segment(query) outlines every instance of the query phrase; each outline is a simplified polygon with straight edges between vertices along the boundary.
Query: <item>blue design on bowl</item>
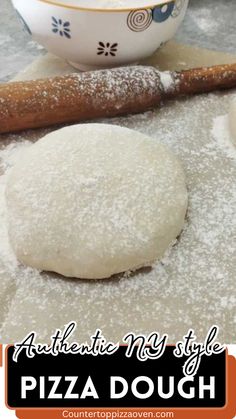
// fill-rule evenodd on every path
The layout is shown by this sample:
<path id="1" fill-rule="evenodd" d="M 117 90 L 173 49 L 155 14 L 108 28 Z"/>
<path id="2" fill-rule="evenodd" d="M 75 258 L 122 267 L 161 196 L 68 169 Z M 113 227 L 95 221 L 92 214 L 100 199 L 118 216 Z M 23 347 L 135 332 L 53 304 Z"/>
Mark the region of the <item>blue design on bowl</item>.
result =
<path id="1" fill-rule="evenodd" d="M 71 36 L 70 31 L 71 33 L 70 26 L 70 22 L 63 22 L 62 19 L 56 19 L 56 18 L 52 16 L 52 32 L 56 34 L 56 33 L 60 35 L 61 37 L 65 36 L 66 38 L 71 39 Z"/>
<path id="2" fill-rule="evenodd" d="M 19 20 L 23 25 L 24 28 L 29 35 L 33 35 L 32 34 L 31 30 L 26 22 L 22 16 L 16 8 L 15 11 L 17 15 Z"/>
<path id="3" fill-rule="evenodd" d="M 172 2 L 159 6 L 155 7 L 153 10 L 153 20 L 156 22 L 160 23 L 166 21 L 171 15 L 174 9 L 175 3 L 176 2 Z"/>

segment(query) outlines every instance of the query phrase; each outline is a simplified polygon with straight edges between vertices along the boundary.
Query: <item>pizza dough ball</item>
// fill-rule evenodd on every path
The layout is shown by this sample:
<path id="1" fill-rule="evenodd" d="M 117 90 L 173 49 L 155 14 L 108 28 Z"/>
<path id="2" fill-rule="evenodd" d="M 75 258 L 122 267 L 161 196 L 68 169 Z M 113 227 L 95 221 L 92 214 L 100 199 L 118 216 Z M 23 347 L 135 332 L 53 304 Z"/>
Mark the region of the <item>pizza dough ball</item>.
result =
<path id="1" fill-rule="evenodd" d="M 232 140 L 236 146 L 236 100 L 234 100 L 231 105 L 229 115 L 229 120 L 230 132 Z"/>
<path id="2" fill-rule="evenodd" d="M 153 139 L 135 131 L 117 126 L 101 124 L 85 124 L 63 128 L 44 137 L 26 151 L 23 159 L 17 163 L 9 176 L 6 193 L 9 218 L 9 235 L 12 246 L 19 260 L 27 265 L 43 270 L 54 271 L 68 277 L 99 279 L 108 277 L 114 274 L 146 265 L 162 257 L 168 246 L 180 233 L 184 223 L 187 204 L 187 194 L 184 174 L 178 159 L 164 146 L 159 144 Z"/>

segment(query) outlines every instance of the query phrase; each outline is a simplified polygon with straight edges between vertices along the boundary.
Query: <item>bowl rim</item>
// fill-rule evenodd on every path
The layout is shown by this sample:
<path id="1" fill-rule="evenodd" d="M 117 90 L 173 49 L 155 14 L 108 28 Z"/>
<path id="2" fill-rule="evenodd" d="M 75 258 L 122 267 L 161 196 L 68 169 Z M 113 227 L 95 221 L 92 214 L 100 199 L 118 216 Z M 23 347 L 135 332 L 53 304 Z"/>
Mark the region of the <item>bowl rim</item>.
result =
<path id="1" fill-rule="evenodd" d="M 163 6 L 169 3 L 176 3 L 177 0 L 156 0 L 156 4 L 147 4 L 143 6 L 136 7 L 122 8 L 98 8 L 90 7 L 92 8 L 86 7 L 67 4 L 64 3 L 59 0 L 38 0 L 39 2 L 48 4 L 64 8 L 75 10 L 85 11 L 100 12 L 106 12 L 104 13 L 111 12 L 116 13 L 132 11 L 139 10 L 146 10 L 152 8 L 156 6 Z"/>

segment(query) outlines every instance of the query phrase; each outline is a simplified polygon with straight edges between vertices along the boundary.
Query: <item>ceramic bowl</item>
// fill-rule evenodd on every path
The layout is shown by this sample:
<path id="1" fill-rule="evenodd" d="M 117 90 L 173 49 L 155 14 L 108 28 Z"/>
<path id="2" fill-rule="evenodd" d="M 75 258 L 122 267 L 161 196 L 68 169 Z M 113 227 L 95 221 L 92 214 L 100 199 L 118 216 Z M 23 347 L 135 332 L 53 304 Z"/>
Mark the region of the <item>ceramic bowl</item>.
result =
<path id="1" fill-rule="evenodd" d="M 69 61 L 75 67 L 81 69 L 106 68 L 137 62 L 151 55 L 162 45 L 174 36 L 184 17 L 188 4 L 188 0 L 156 0 L 154 5 L 153 0 L 144 0 L 148 4 L 138 8 L 112 9 L 86 8 L 80 5 L 82 0 L 12 0 L 15 9 L 26 30 L 38 43 L 42 45 L 50 52 Z M 83 3 L 89 4 L 90 0 L 84 1 Z M 95 3 L 99 6 L 99 0 Z"/>

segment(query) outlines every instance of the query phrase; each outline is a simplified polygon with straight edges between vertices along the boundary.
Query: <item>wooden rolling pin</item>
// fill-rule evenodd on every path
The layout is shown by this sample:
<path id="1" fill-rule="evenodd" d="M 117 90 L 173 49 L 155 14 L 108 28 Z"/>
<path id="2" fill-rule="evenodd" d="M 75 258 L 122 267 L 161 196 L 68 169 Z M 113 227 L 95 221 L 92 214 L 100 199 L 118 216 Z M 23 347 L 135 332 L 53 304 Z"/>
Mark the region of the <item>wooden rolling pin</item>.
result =
<path id="1" fill-rule="evenodd" d="M 153 67 L 135 66 L 81 73 L 59 77 L 22 82 L 14 82 L 0 85 L 0 133 L 12 132 L 32 128 L 44 127 L 52 125 L 70 123 L 105 117 L 111 117 L 125 114 L 142 112 L 159 105 L 166 100 L 185 95 L 189 95 L 236 87 L 236 64 L 194 69 L 177 72 L 160 72 Z"/>

